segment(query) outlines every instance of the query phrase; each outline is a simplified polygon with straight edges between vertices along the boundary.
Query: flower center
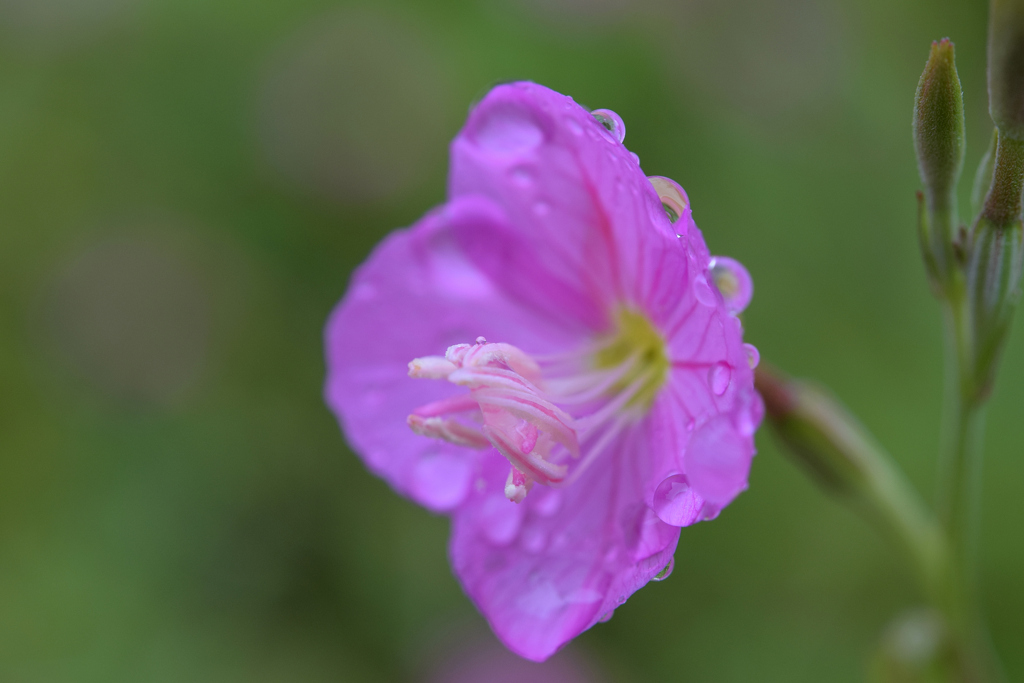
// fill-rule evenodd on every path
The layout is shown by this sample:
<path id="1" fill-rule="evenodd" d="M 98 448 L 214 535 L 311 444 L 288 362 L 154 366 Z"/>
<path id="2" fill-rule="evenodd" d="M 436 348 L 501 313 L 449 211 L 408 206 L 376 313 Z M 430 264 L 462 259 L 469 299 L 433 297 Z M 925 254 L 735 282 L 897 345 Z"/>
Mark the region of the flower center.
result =
<path id="1" fill-rule="evenodd" d="M 627 404 L 630 408 L 638 406 L 645 410 L 649 409 L 658 391 L 667 379 L 670 363 L 666 354 L 664 340 L 645 315 L 629 308 L 620 308 L 616 316 L 617 330 L 608 337 L 604 345 L 594 356 L 593 361 L 596 368 L 602 370 L 628 365 L 629 369 L 611 390 L 616 393 L 626 390 L 635 383 L 639 382 Z"/>
<path id="2" fill-rule="evenodd" d="M 415 378 L 442 379 L 467 388 L 470 392 L 419 407 L 408 418 L 408 425 L 418 434 L 473 448 L 495 447 L 512 465 L 505 487 L 506 497 L 520 503 L 535 482 L 550 485 L 570 484 L 648 410 L 668 376 L 670 365 L 662 336 L 642 313 L 623 307 L 616 312 L 614 330 L 595 339 L 592 345 L 561 355 L 535 358 L 508 344 L 487 342 L 481 337 L 475 343 L 450 346 L 444 357 L 434 356 L 415 359 L 409 365 L 409 375 Z"/>

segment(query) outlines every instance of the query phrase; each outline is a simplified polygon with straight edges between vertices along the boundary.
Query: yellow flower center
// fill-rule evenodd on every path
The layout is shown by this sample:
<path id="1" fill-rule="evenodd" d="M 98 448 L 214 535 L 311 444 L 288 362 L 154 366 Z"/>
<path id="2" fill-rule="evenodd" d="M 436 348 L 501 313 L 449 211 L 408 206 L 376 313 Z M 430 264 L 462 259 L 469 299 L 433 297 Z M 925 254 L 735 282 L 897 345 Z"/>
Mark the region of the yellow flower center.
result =
<path id="1" fill-rule="evenodd" d="M 596 369 L 604 370 L 620 367 L 624 364 L 631 364 L 622 377 L 612 388 L 611 392 L 616 394 L 630 389 L 632 395 L 626 405 L 640 407 L 645 411 L 650 408 L 659 390 L 666 381 L 670 367 L 670 362 L 667 355 L 665 341 L 660 333 L 644 314 L 635 310 L 623 307 L 618 310 L 615 317 L 616 328 L 606 336 L 606 343 L 595 353 L 593 361 Z"/>

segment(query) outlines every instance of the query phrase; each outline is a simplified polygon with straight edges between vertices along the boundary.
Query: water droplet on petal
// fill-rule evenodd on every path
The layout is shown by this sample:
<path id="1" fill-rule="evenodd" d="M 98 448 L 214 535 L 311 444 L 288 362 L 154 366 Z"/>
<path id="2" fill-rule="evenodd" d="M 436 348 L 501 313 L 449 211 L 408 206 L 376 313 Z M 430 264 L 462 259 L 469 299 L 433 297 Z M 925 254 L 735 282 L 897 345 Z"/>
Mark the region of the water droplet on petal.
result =
<path id="1" fill-rule="evenodd" d="M 679 184 L 668 178 L 660 176 L 650 176 L 648 178 L 661 200 L 664 209 L 671 223 L 675 223 L 683 214 L 689 206 L 689 202 L 687 194 Z"/>
<path id="2" fill-rule="evenodd" d="M 728 388 L 731 381 L 732 370 L 728 364 L 720 360 L 712 366 L 709 371 L 708 378 L 709 385 L 712 391 L 716 396 L 720 396 L 724 394 Z"/>
<path id="3" fill-rule="evenodd" d="M 754 394 L 748 405 L 742 407 L 738 412 L 736 418 L 736 429 L 743 437 L 749 437 L 753 435 L 764 416 L 764 405 L 760 395 Z"/>
<path id="4" fill-rule="evenodd" d="M 701 510 L 700 519 L 702 521 L 710 521 L 716 519 L 719 515 L 721 511 L 720 507 L 706 503 Z"/>
<path id="5" fill-rule="evenodd" d="M 539 201 L 534 204 L 533 208 L 534 214 L 540 217 L 545 216 L 549 214 L 551 209 L 550 205 L 546 202 L 542 201 Z"/>
<path id="6" fill-rule="evenodd" d="M 743 347 L 746 353 L 749 366 L 752 370 L 757 367 L 759 363 L 760 357 L 758 349 L 754 345 L 744 342 Z"/>
<path id="7" fill-rule="evenodd" d="M 536 147 L 543 141 L 544 134 L 529 111 L 512 103 L 498 103 L 488 108 L 477 123 L 472 137 L 479 146 L 491 152 L 501 155 L 509 155 L 520 154 Z"/>
<path id="8" fill-rule="evenodd" d="M 674 556 L 670 558 L 669 563 L 656 575 L 651 579 L 658 582 L 663 581 L 668 578 L 671 574 L 674 568 Z"/>
<path id="9" fill-rule="evenodd" d="M 690 438 L 683 460 L 689 483 L 705 500 L 721 507 L 727 504 L 746 487 L 753 450 L 753 446 L 749 439 L 738 432 L 731 415 L 723 414 L 711 419 L 697 429 Z"/>
<path id="10" fill-rule="evenodd" d="M 603 615 L 598 621 L 598 623 L 605 623 L 611 620 L 614 614 L 615 610 L 613 609 Z"/>
<path id="11" fill-rule="evenodd" d="M 615 140 L 620 143 L 624 141 L 626 131 L 624 123 L 619 115 L 613 111 L 606 109 L 598 109 L 591 112 L 592 116 L 598 121 L 611 136 Z"/>
<path id="12" fill-rule="evenodd" d="M 484 535 L 492 544 L 500 546 L 507 545 L 513 541 L 519 533 L 523 516 L 524 506 L 509 501 L 503 496 L 489 496 L 482 505 L 479 513 L 478 520 Z"/>
<path id="13" fill-rule="evenodd" d="M 730 312 L 738 314 L 746 308 L 752 298 L 753 292 L 752 280 L 747 270 L 737 261 L 728 257 L 719 256 L 713 258 L 709 268 L 713 280 L 717 288 L 722 295 L 726 305 Z"/>
<path id="14" fill-rule="evenodd" d="M 576 136 L 582 136 L 583 130 L 579 122 L 575 118 L 570 116 L 565 119 L 567 128 Z"/>
<path id="15" fill-rule="evenodd" d="M 715 296 L 706 278 L 703 274 L 699 273 L 694 277 L 693 284 L 694 292 L 695 296 L 700 303 L 706 306 L 715 306 L 716 302 Z"/>
<path id="16" fill-rule="evenodd" d="M 690 488 L 686 476 L 682 474 L 676 474 L 665 478 L 657 487 L 654 497 L 654 511 L 663 522 L 675 526 L 688 526 L 697 520 L 704 501 Z"/>
<path id="17" fill-rule="evenodd" d="M 443 453 L 421 457 L 413 469 L 412 485 L 413 493 L 417 500 L 434 511 L 446 511 L 452 509 L 463 501 L 469 490 L 472 472 L 467 458 L 452 454 Z"/>

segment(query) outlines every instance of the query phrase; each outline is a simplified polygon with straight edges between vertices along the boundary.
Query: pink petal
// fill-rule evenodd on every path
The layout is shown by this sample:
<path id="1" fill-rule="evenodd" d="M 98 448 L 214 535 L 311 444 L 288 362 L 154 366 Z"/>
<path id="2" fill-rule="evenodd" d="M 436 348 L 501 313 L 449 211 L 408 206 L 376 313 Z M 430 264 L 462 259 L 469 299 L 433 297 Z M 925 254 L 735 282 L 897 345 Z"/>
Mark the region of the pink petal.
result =
<path id="1" fill-rule="evenodd" d="M 507 501 L 502 493 L 508 465 L 488 459 L 480 470 L 486 486 L 474 492 L 454 515 L 450 552 L 453 566 L 467 593 L 485 615 L 498 637 L 513 651 L 537 662 L 545 659 L 570 640 L 599 621 L 662 570 L 670 560 L 678 540 L 678 529 L 660 521 L 642 501 L 645 469 L 644 444 L 624 439 L 619 447 L 613 450 L 600 468 L 593 468 L 571 486 L 558 490 L 536 485 L 520 505 Z"/>
<path id="2" fill-rule="evenodd" d="M 324 398 L 339 418 L 350 444 L 372 470 L 401 492 L 436 512 L 454 508 L 468 491 L 458 482 L 468 482 L 476 468 L 480 452 L 415 435 L 406 425 L 406 417 L 417 408 L 467 391 L 448 382 L 409 378 L 406 366 L 411 359 L 443 353 L 451 344 L 471 341 L 481 335 L 510 342 L 537 354 L 564 345 L 565 334 L 511 301 L 493 287 L 488 278 L 462 256 L 443 211 L 431 212 L 411 229 L 394 233 L 381 243 L 353 276 L 348 291 L 330 317 L 325 332 L 327 375 Z M 454 484 L 437 486 L 437 479 L 444 471 Z"/>
<path id="3" fill-rule="evenodd" d="M 646 267 L 644 252 L 652 240 L 671 245 L 677 240 L 652 186 L 625 148 L 586 111 L 569 98 L 530 82 L 496 87 L 473 109 L 466 126 L 453 143 L 449 190 L 454 197 L 475 195 L 485 197 L 502 209 L 502 216 L 489 219 L 490 224 L 500 224 L 497 240 L 508 249 L 473 248 L 474 259 L 493 257 L 495 251 L 509 252 L 509 263 L 530 264 L 525 273 L 506 271 L 513 281 L 495 280 L 522 297 L 531 273 L 545 274 L 528 300 L 542 303 L 543 283 L 556 276 L 561 284 L 555 295 L 561 299 L 570 290 L 574 299 L 588 299 L 597 310 L 605 312 L 622 302 L 637 302 L 652 273 Z M 603 316 L 579 315 L 576 305 L 562 315 L 574 313 L 587 324 L 605 323 Z"/>

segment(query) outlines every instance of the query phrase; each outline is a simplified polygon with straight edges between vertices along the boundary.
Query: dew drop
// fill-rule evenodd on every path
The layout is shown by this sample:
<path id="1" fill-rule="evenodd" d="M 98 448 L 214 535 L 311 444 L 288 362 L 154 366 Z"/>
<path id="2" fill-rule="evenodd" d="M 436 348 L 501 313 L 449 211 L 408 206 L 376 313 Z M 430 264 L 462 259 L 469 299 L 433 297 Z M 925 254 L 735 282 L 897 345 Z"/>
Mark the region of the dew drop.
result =
<path id="1" fill-rule="evenodd" d="M 567 128 L 576 136 L 582 136 L 583 130 L 579 122 L 573 117 L 570 116 L 565 119 Z"/>
<path id="2" fill-rule="evenodd" d="M 446 511 L 452 509 L 462 502 L 469 491 L 472 472 L 466 459 L 457 455 L 443 453 L 434 455 L 428 455 L 419 459 L 413 470 L 412 485 L 413 493 L 418 501 L 433 511 Z"/>
<path id="3" fill-rule="evenodd" d="M 533 211 L 538 217 L 542 217 L 548 215 L 551 209 L 550 205 L 546 202 L 542 201 L 537 201 L 533 206 Z"/>
<path id="4" fill-rule="evenodd" d="M 689 483 L 700 492 L 700 497 L 710 503 L 721 507 L 727 504 L 746 487 L 753 450 L 749 438 L 739 433 L 731 415 L 721 414 L 704 423 L 691 435 L 683 460 Z"/>
<path id="5" fill-rule="evenodd" d="M 605 623 L 611 620 L 614 614 L 615 610 L 613 609 L 602 615 L 598 622 L 599 623 Z"/>
<path id="6" fill-rule="evenodd" d="M 669 578 L 674 568 L 674 556 L 670 558 L 669 563 L 656 575 L 651 580 L 659 582 Z"/>
<path id="7" fill-rule="evenodd" d="M 592 115 L 612 137 L 616 141 L 620 143 L 624 141 L 626 131 L 624 123 L 619 115 L 612 110 L 604 109 L 596 109 L 591 112 Z"/>
<path id="8" fill-rule="evenodd" d="M 726 306 L 730 312 L 737 314 L 743 311 L 749 303 L 753 294 L 753 285 L 751 277 L 743 265 L 731 258 L 719 256 L 713 258 L 709 268 L 714 284 L 722 295 Z"/>
<path id="9" fill-rule="evenodd" d="M 654 497 L 654 511 L 661 520 L 668 524 L 681 527 L 690 525 L 697 520 L 704 501 L 690 488 L 686 476 L 682 474 L 674 474 L 664 479 L 657 487 Z"/>
<path id="10" fill-rule="evenodd" d="M 502 155 L 520 154 L 536 147 L 542 142 L 544 134 L 530 112 L 512 103 L 498 103 L 482 114 L 482 120 L 477 123 L 473 138 L 479 146 L 491 152 Z"/>
<path id="11" fill-rule="evenodd" d="M 693 284 L 694 292 L 695 296 L 700 303 L 706 306 L 714 306 L 716 302 L 715 296 L 706 278 L 703 274 L 699 273 L 694 277 Z"/>
<path id="12" fill-rule="evenodd" d="M 710 368 L 708 376 L 708 382 L 712 391 L 716 396 L 720 396 L 724 394 L 728 388 L 731 381 L 732 370 L 730 366 L 723 361 L 719 361 Z"/>
<path id="13" fill-rule="evenodd" d="M 745 351 L 750 368 L 753 369 L 757 367 L 759 363 L 760 357 L 758 349 L 754 345 L 744 342 L 743 347 Z"/>
<path id="14" fill-rule="evenodd" d="M 630 152 L 631 157 L 638 166 L 640 165 L 640 159 L 638 155 L 636 153 Z"/>
<path id="15" fill-rule="evenodd" d="M 689 206 L 688 196 L 679 184 L 668 178 L 660 176 L 650 176 L 648 178 L 661 200 L 663 208 L 671 223 L 676 223 Z"/>
<path id="16" fill-rule="evenodd" d="M 485 500 L 481 507 L 478 517 L 484 535 L 488 541 L 497 546 L 505 546 L 512 542 L 518 534 L 521 526 L 523 515 L 523 506 L 511 502 L 503 496 L 496 496 L 492 495 Z"/>

